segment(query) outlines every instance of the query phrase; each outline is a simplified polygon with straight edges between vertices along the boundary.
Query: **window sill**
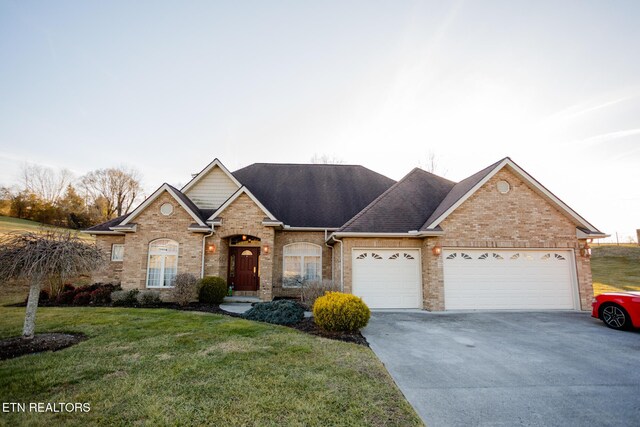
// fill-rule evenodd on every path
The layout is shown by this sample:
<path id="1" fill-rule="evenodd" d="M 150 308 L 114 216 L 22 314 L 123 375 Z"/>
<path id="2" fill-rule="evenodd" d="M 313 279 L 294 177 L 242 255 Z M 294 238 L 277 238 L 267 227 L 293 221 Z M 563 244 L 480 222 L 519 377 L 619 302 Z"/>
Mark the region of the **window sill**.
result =
<path id="1" fill-rule="evenodd" d="M 146 289 L 172 289 L 175 287 L 173 286 L 146 286 Z"/>

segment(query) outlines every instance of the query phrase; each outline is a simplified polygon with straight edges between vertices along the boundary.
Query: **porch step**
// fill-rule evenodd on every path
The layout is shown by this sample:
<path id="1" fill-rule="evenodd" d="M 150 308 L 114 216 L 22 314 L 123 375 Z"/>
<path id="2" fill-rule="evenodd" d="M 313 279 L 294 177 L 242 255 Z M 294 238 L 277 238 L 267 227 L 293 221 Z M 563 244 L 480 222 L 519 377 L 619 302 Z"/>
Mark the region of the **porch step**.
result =
<path id="1" fill-rule="evenodd" d="M 229 297 L 229 296 L 225 297 L 223 302 L 224 304 L 231 303 L 254 303 L 261 302 L 261 301 L 258 297 L 252 296 L 236 296 L 238 295 L 234 296 Z"/>

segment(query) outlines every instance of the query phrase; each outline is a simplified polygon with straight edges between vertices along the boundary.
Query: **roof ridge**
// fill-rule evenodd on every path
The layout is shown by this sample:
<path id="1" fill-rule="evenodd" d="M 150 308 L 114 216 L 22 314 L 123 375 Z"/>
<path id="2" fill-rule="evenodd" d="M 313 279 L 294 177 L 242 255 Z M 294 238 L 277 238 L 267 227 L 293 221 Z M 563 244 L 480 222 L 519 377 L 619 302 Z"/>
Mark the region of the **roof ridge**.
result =
<path id="1" fill-rule="evenodd" d="M 340 231 L 349 226 L 355 221 L 371 209 L 378 203 L 383 199 L 396 187 L 403 182 L 419 168 L 414 168 L 402 178 L 391 186 L 366 206 L 338 229 Z"/>
<path id="2" fill-rule="evenodd" d="M 435 210 L 419 229 L 424 230 L 429 228 L 428 225 L 432 223 L 448 209 L 456 203 L 473 189 L 473 187 L 502 163 L 506 160 L 512 160 L 507 156 L 472 174 L 463 179 L 454 185 L 443 199 Z M 463 185 L 473 177 L 476 177 L 475 183 L 461 195 L 451 202 L 446 199 L 455 191 L 457 186 Z M 438 212 L 445 202 L 449 203 L 449 207 L 435 217 L 433 216 Z"/>

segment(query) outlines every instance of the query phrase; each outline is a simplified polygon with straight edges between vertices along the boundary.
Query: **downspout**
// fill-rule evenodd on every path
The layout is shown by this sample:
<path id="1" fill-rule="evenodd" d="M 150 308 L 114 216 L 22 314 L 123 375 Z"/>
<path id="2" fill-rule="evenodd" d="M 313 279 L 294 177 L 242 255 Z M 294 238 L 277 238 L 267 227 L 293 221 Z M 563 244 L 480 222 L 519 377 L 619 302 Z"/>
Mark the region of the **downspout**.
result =
<path id="1" fill-rule="evenodd" d="M 334 253 L 333 246 L 328 244 L 327 242 L 327 238 L 328 230 L 326 229 L 324 230 L 325 236 L 325 246 L 329 247 L 331 250 L 331 259 L 332 265 L 331 264 L 332 279 L 330 280 L 334 281 L 335 272 Z"/>
<path id="2" fill-rule="evenodd" d="M 202 251 L 201 270 L 201 279 L 204 278 L 205 262 L 205 246 L 206 238 L 213 236 L 215 227 L 212 224 L 211 228 L 212 227 L 211 231 L 209 234 L 203 235 L 202 246 Z"/>
<path id="3" fill-rule="evenodd" d="M 334 242 L 336 242 L 340 244 L 340 288 L 341 292 L 344 292 L 344 261 L 343 246 L 343 241 L 335 237 L 335 235 L 332 235 L 331 238 Z"/>

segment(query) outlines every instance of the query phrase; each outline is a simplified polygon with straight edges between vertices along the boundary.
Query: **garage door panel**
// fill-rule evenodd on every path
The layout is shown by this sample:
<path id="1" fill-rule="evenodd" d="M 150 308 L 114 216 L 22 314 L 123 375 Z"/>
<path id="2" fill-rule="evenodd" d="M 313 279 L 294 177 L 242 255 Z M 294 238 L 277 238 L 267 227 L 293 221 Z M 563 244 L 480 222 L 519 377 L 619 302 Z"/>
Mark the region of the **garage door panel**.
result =
<path id="1" fill-rule="evenodd" d="M 494 249 L 469 250 L 444 250 L 445 307 L 449 309 L 574 309 L 574 295 L 573 276 L 571 270 L 570 251 L 536 250 L 512 250 L 506 251 Z"/>
<path id="2" fill-rule="evenodd" d="M 353 269 L 352 276 L 352 293 L 361 297 L 370 308 L 421 308 L 422 304 L 421 297 L 420 258 L 418 249 L 358 249 L 353 251 L 352 262 Z"/>

